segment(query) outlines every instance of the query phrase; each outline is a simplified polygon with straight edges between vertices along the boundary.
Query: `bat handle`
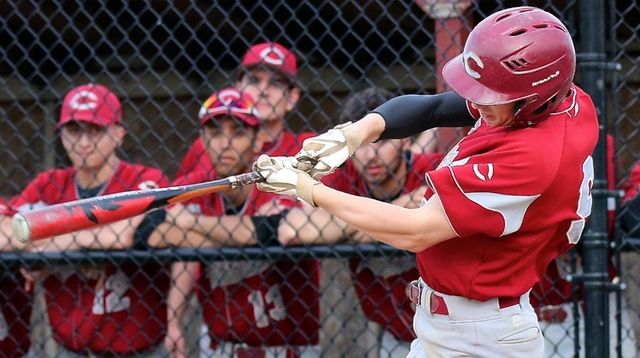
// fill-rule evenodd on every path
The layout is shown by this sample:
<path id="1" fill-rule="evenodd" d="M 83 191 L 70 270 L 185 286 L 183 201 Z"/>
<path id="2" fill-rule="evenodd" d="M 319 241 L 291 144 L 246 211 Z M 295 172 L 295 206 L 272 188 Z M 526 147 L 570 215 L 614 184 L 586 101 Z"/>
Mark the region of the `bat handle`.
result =
<path id="1" fill-rule="evenodd" d="M 23 215 L 16 213 L 12 219 L 12 229 L 15 236 L 19 241 L 24 243 L 28 242 L 31 235 L 31 228 L 27 219 Z"/>
<path id="2" fill-rule="evenodd" d="M 265 180 L 259 173 L 255 172 L 249 172 L 251 173 L 246 173 L 234 176 L 229 177 L 229 181 L 231 185 L 231 188 L 235 189 L 243 187 L 247 185 L 253 184 L 255 183 L 264 182 Z"/>

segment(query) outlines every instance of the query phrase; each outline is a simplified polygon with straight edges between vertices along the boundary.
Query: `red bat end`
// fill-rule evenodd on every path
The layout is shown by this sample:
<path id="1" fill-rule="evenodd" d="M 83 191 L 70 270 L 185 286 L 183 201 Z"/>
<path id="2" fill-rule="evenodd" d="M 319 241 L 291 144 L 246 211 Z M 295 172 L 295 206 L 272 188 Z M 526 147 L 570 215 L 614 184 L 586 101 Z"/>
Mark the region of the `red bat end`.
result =
<path id="1" fill-rule="evenodd" d="M 146 212 L 156 197 L 153 195 L 146 195 L 128 199 L 101 201 L 94 200 L 91 204 L 84 203 L 80 204 L 60 204 L 32 211 L 14 215 L 12 222 L 12 227 L 14 234 L 18 240 L 25 242 L 37 240 L 89 228 L 114 222 L 132 217 Z"/>

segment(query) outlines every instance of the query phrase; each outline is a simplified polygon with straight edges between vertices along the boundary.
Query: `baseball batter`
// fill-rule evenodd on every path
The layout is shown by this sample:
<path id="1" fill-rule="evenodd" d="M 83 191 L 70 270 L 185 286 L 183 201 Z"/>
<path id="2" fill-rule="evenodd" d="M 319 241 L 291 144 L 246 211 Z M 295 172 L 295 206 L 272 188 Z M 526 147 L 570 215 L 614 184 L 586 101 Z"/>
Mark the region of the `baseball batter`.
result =
<path id="1" fill-rule="evenodd" d="M 575 51 L 569 31 L 556 16 L 534 7 L 516 7 L 497 12 L 480 22 L 470 34 L 462 53 L 448 62 L 443 69 L 443 78 L 454 91 L 434 96 L 402 96 L 385 103 L 356 123 L 341 125 L 326 133 L 305 141 L 296 157 L 318 160 L 314 166 L 300 166 L 304 171 L 292 168 L 294 164 L 261 156 L 254 165 L 268 182 L 257 185 L 261 190 L 291 195 L 309 204 L 321 207 L 367 234 L 400 249 L 416 252 L 420 277 L 408 286 L 409 297 L 417 306 L 413 324 L 417 338 L 412 343 L 409 356 L 540 357 L 544 354 L 544 343 L 536 315 L 529 301 L 529 291 L 544 273 L 550 261 L 577 243 L 591 210 L 591 187 L 593 180 L 593 161 L 591 156 L 598 138 L 598 123 L 595 108 L 589 96 L 572 83 L 575 71 Z M 437 169 L 426 173 L 428 188 L 423 206 L 416 209 L 403 208 L 331 189 L 314 179 L 332 171 L 346 160 L 361 144 L 383 139 L 409 136 L 434 126 L 457 126 L 471 123 L 474 127 L 446 156 Z"/>

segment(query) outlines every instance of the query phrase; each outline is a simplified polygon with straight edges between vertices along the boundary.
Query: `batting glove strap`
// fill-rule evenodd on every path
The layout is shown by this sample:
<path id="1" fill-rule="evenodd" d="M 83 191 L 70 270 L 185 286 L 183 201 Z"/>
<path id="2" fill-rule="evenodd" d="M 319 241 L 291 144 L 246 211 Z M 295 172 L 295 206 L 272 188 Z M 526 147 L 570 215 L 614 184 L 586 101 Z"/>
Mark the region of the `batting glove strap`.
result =
<path id="1" fill-rule="evenodd" d="M 299 163 L 297 168 L 303 170 L 310 174 L 313 178 L 318 179 L 333 172 L 349 158 L 361 144 L 361 140 L 352 123 L 349 122 L 339 125 L 323 134 L 305 140 L 301 151 L 295 155 Z"/>
<path id="2" fill-rule="evenodd" d="M 301 172 L 298 178 L 296 186 L 298 199 L 302 200 L 313 207 L 317 207 L 313 199 L 313 187 L 321 183 L 314 179 L 305 172 Z"/>

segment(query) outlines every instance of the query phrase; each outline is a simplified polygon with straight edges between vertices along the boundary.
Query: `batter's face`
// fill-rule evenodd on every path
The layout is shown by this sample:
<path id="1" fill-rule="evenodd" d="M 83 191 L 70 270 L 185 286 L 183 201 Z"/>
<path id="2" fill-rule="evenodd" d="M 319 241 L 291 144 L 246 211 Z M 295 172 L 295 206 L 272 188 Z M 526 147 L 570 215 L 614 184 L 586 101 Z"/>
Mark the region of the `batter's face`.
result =
<path id="1" fill-rule="evenodd" d="M 243 122 L 233 117 L 226 117 L 221 119 L 213 118 L 202 128 L 202 140 L 206 147 L 208 156 L 217 174 L 221 177 L 239 174 L 249 171 L 255 157 L 262 145 L 262 141 L 256 136 L 257 129 L 247 127 Z"/>
<path id="2" fill-rule="evenodd" d="M 265 69 L 257 69 L 248 70 L 237 84 L 238 89 L 250 94 L 255 100 L 255 107 L 258 112 L 260 119 L 264 121 L 283 120 L 286 114 L 294 108 L 299 98 L 300 94 L 298 87 L 291 87 L 290 82 L 284 77 L 276 72 Z"/>
<path id="3" fill-rule="evenodd" d="M 60 130 L 61 139 L 68 156 L 76 170 L 93 170 L 98 171 L 115 155 L 115 151 L 121 143 L 126 133 L 123 127 L 117 125 L 113 125 L 104 127 L 89 123 L 80 121 L 73 121 L 64 125 Z"/>
<path id="4" fill-rule="evenodd" d="M 510 125 L 513 121 L 515 113 L 515 102 L 505 104 L 497 105 L 481 105 L 472 103 L 472 107 L 478 110 L 482 118 L 488 126 L 495 127 L 502 126 L 506 126 Z"/>
<path id="5" fill-rule="evenodd" d="M 397 176 L 400 166 L 405 162 L 404 153 L 409 141 L 402 139 L 395 140 L 385 140 L 367 145 L 360 148 L 353 154 L 353 164 L 355 169 L 368 184 L 384 187 L 386 185 L 396 184 L 401 179 Z"/>

